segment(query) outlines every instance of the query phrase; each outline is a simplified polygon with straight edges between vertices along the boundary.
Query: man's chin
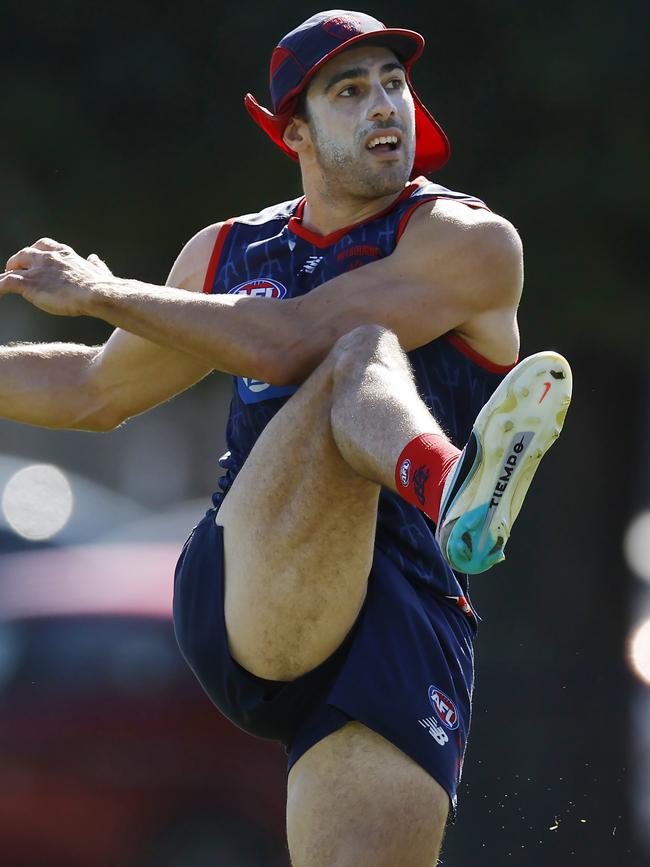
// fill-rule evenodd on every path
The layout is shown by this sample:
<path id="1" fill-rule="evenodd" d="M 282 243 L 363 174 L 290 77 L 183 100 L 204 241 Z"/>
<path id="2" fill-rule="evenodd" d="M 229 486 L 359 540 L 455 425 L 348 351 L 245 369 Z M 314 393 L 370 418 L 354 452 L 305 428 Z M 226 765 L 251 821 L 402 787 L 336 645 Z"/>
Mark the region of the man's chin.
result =
<path id="1" fill-rule="evenodd" d="M 370 157 L 349 157 L 332 162 L 319 161 L 322 176 L 329 181 L 328 186 L 332 186 L 340 192 L 344 191 L 356 197 L 365 198 L 377 198 L 401 193 L 410 178 L 412 160 L 380 160 Z"/>
<path id="2" fill-rule="evenodd" d="M 375 196 L 383 196 L 401 192 L 408 181 L 410 177 L 410 171 L 407 171 L 404 166 L 384 166 L 376 168 L 372 172 L 368 172 L 363 179 L 368 187 Z"/>

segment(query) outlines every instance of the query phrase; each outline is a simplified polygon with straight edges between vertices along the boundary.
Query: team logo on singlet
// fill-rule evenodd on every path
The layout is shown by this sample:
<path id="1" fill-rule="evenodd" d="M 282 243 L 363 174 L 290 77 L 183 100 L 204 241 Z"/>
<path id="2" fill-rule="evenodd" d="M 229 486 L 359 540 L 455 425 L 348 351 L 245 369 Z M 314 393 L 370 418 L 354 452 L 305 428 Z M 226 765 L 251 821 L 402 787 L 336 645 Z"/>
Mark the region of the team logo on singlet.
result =
<path id="1" fill-rule="evenodd" d="M 423 719 L 418 720 L 419 724 L 423 727 L 440 746 L 445 746 L 449 741 L 449 737 L 442 726 L 436 720 L 434 717 L 428 717 Z"/>
<path id="2" fill-rule="evenodd" d="M 429 700 L 435 712 L 439 719 L 446 728 L 450 730 L 455 730 L 459 724 L 459 717 L 453 701 L 445 694 L 432 684 L 428 691 Z"/>
<path id="3" fill-rule="evenodd" d="M 256 278 L 256 279 L 245 281 L 230 289 L 227 294 L 238 294 L 247 295 L 250 297 L 256 297 L 280 299 L 285 297 L 287 290 L 285 286 L 277 281 L 269 278 Z"/>
<path id="4" fill-rule="evenodd" d="M 297 386 L 275 386 L 260 380 L 246 377 L 237 377 L 237 386 L 239 394 L 244 403 L 250 404 L 276 397 L 288 396 L 296 391 Z M 281 299 L 287 295 L 287 289 L 283 284 L 273 279 L 260 277 L 243 282 L 228 290 L 228 294 L 239 294 L 251 297 Z"/>

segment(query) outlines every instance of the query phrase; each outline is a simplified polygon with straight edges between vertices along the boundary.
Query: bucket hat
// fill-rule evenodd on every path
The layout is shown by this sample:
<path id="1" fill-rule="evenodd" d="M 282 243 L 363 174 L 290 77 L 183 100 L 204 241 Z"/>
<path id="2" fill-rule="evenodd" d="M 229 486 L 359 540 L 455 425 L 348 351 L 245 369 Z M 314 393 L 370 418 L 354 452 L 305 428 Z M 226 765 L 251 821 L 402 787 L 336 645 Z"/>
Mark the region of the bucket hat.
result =
<path id="1" fill-rule="evenodd" d="M 425 42 L 421 34 L 411 30 L 399 28 L 388 28 L 379 20 L 363 13 L 340 10 L 330 10 L 315 14 L 282 38 L 272 53 L 270 68 L 270 85 L 272 110 L 265 108 L 249 93 L 243 99 L 250 115 L 278 147 L 295 160 L 298 155 L 283 142 L 283 133 L 295 110 L 299 97 L 316 73 L 330 60 L 343 51 L 361 44 L 377 45 L 392 49 L 404 66 L 406 81 L 414 101 L 416 144 L 412 177 L 436 171 L 447 162 L 450 152 L 449 142 L 443 130 L 416 94 L 410 78 L 411 65 L 421 56 Z"/>

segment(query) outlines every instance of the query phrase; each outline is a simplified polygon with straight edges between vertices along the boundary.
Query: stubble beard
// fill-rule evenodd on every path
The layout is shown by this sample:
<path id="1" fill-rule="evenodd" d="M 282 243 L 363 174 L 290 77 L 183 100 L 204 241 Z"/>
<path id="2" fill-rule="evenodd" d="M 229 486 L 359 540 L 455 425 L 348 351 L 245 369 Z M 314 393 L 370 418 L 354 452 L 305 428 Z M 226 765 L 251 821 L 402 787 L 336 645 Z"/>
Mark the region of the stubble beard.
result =
<path id="1" fill-rule="evenodd" d="M 367 131 L 362 134 L 350 145 L 346 147 L 329 137 L 326 130 L 319 126 L 314 117 L 310 121 L 311 135 L 317 161 L 320 170 L 322 191 L 325 196 L 334 199 L 339 199 L 343 196 L 365 200 L 396 194 L 402 191 L 411 174 L 414 156 L 414 136 L 405 134 L 401 146 L 405 151 L 406 158 L 394 163 L 378 162 L 376 168 L 369 163 L 369 159 L 363 159 L 364 147 L 363 142 L 367 136 Z"/>

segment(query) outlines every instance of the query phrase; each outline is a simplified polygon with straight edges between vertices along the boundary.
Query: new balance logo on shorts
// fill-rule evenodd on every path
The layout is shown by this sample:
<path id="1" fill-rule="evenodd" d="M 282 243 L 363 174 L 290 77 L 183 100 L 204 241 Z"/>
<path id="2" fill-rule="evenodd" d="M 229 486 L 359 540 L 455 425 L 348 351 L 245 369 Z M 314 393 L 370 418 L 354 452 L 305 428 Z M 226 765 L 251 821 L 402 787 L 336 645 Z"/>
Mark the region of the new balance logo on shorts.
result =
<path id="1" fill-rule="evenodd" d="M 448 742 L 449 738 L 443 728 L 439 726 L 433 717 L 429 717 L 424 719 L 419 720 L 420 725 L 427 729 L 428 729 L 430 735 L 435 739 L 437 743 L 443 746 Z"/>

